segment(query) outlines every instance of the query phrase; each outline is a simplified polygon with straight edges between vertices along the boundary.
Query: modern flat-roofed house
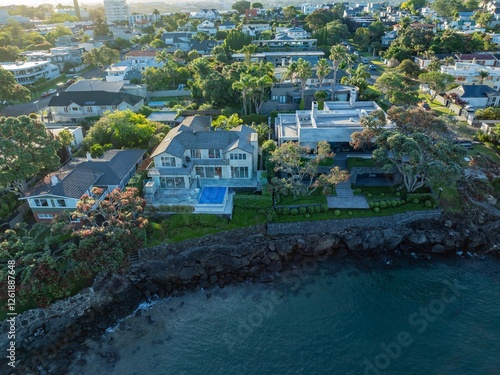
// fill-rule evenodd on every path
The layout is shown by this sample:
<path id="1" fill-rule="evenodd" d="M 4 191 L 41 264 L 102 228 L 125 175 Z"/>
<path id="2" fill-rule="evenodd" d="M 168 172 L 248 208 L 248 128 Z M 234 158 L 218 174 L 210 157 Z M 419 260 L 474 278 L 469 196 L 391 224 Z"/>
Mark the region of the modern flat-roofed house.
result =
<path id="1" fill-rule="evenodd" d="M 289 141 L 298 142 L 302 145 L 315 150 L 318 142 L 326 140 L 331 146 L 333 150 L 340 148 L 348 147 L 351 140 L 351 133 L 358 131 L 362 131 L 361 118 L 376 110 L 382 110 L 374 101 L 363 101 L 355 102 L 356 95 L 355 91 L 350 96 L 351 100 L 343 102 L 324 102 L 324 110 L 318 110 L 318 105 L 314 101 L 311 110 L 299 110 L 292 114 L 278 114 L 275 124 L 276 133 L 279 145 Z"/>
<path id="2" fill-rule="evenodd" d="M 58 67 L 48 61 L 35 61 L 33 62 L 8 62 L 0 63 L 0 66 L 6 70 L 14 74 L 14 76 L 17 82 L 22 85 L 30 85 L 42 77 L 50 80 L 59 76 L 60 72 Z"/>
<path id="3" fill-rule="evenodd" d="M 55 215 L 65 211 L 74 211 L 79 200 L 85 195 L 91 195 L 94 187 L 102 188 L 103 192 L 99 199 L 104 199 L 114 188 L 124 188 L 142 161 L 146 150 L 109 150 L 101 158 L 95 159 L 88 154 L 86 159 L 75 159 L 60 170 L 46 177 L 32 188 L 20 199 L 27 201 L 37 222 L 49 221 L 53 219 Z"/>
<path id="4" fill-rule="evenodd" d="M 205 116 L 192 116 L 185 119 L 182 124 L 171 130 L 157 148 L 152 152 L 151 157 L 154 161 L 154 167 L 149 168 L 148 175 L 157 189 L 189 189 L 197 186 L 198 180 L 211 179 L 217 180 L 252 179 L 257 170 L 258 150 L 258 136 L 254 130 L 246 126 L 239 126 L 228 131 L 211 131 L 210 118 Z"/>

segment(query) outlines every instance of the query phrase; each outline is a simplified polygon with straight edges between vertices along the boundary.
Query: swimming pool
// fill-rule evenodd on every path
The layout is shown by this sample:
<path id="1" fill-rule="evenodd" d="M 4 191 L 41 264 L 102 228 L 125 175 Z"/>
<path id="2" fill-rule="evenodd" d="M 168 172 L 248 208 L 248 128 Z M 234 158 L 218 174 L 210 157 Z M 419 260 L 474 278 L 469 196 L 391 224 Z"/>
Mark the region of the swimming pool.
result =
<path id="1" fill-rule="evenodd" d="M 227 191 L 228 187 L 213 187 L 205 186 L 202 190 L 197 204 L 223 204 L 226 196 Z"/>

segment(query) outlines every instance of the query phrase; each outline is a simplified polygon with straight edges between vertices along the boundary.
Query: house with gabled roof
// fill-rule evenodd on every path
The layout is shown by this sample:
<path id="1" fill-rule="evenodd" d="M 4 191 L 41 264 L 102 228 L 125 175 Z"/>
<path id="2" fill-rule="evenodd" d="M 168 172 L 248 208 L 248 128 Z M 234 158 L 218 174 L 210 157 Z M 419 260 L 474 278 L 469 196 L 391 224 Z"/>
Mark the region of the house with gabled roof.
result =
<path id="1" fill-rule="evenodd" d="M 148 168 L 148 175 L 151 179 L 150 187 L 154 190 L 169 190 L 188 189 L 198 187 L 206 181 L 216 180 L 231 186 L 231 180 L 253 180 L 257 171 L 258 149 L 258 137 L 256 132 L 248 126 L 239 126 L 227 131 L 212 131 L 210 116 L 189 116 L 179 126 L 171 130 L 151 154 L 154 164 Z"/>
<path id="2" fill-rule="evenodd" d="M 142 161 L 146 150 L 109 150 L 100 158 L 92 158 L 89 153 L 86 158 L 74 159 L 58 171 L 47 176 L 24 194 L 20 199 L 27 201 L 37 222 L 46 222 L 52 220 L 54 216 L 65 211 L 74 211 L 79 200 L 85 195 L 93 195 L 92 191 L 96 186 L 104 191 L 99 197 L 102 201 L 114 188 L 124 188 Z"/>
<path id="3" fill-rule="evenodd" d="M 93 91 L 89 92 L 81 91 L 65 91 L 52 96 L 48 104 L 50 113 L 54 121 L 59 122 L 77 122 L 87 117 L 102 116 L 106 111 L 127 110 L 138 111 L 144 104 L 144 98 L 140 96 L 119 92 Z"/>

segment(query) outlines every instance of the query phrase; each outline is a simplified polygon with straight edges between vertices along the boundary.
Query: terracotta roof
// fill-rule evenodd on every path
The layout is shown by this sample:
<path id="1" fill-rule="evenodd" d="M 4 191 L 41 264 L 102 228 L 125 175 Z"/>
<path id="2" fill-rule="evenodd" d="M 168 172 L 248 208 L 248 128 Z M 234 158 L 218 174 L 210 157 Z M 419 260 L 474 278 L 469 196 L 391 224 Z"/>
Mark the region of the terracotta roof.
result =
<path id="1" fill-rule="evenodd" d="M 127 56 L 138 56 L 136 57 L 145 56 L 150 56 L 155 57 L 157 53 L 156 51 L 132 51 L 128 53 Z"/>

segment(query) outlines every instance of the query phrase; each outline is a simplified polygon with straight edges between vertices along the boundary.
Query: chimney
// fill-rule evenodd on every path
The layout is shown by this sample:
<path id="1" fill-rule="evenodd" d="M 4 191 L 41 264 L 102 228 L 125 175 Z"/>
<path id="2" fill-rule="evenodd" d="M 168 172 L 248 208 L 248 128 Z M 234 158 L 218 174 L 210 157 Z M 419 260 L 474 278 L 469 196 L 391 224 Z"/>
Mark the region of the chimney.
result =
<path id="1" fill-rule="evenodd" d="M 351 89 L 350 94 L 350 107 L 353 108 L 354 106 L 354 104 L 357 98 L 357 93 L 355 89 Z"/>
<path id="2" fill-rule="evenodd" d="M 312 102 L 311 113 L 311 118 L 314 119 L 317 117 L 318 105 L 319 104 L 315 101 Z"/>
<path id="3" fill-rule="evenodd" d="M 54 186 L 59 182 L 58 177 L 56 175 L 52 175 L 51 178 L 51 185 Z"/>
<path id="4" fill-rule="evenodd" d="M 92 157 L 89 151 L 88 153 L 87 151 L 86 155 L 87 161 L 92 161 Z"/>

